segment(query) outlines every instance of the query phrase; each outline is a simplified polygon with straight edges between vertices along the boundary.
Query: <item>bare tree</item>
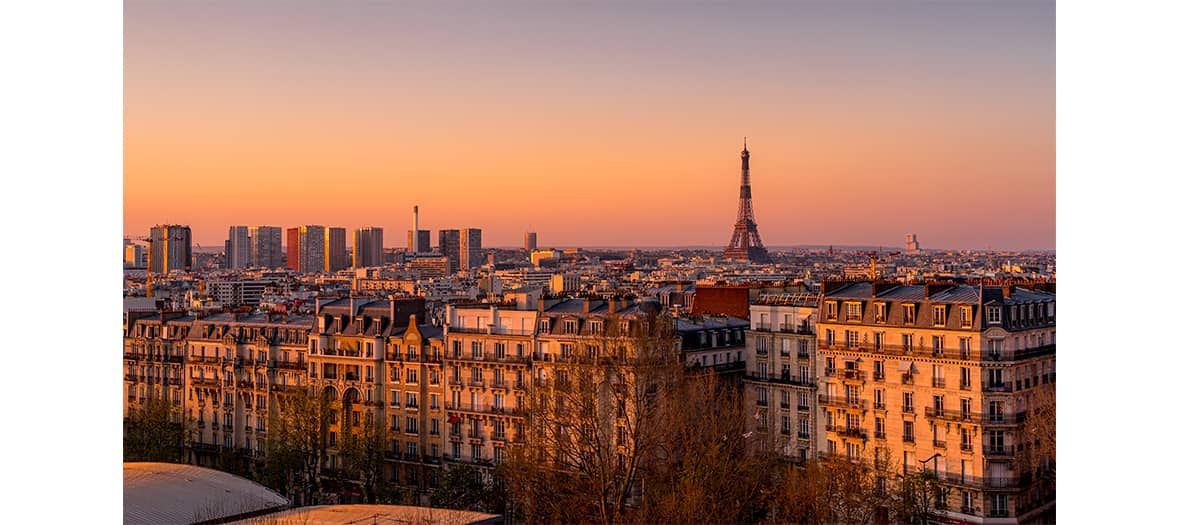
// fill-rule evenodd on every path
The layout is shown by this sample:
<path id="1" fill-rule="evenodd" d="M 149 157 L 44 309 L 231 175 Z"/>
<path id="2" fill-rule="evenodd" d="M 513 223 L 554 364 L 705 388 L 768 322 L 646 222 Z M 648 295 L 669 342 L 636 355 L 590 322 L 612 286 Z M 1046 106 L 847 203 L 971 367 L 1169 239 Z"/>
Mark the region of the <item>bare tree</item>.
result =
<path id="1" fill-rule="evenodd" d="M 328 399 L 322 395 L 317 396 L 308 391 L 281 394 L 270 412 L 271 422 L 266 444 L 267 459 L 264 469 L 264 475 L 269 485 L 278 489 L 302 505 L 318 503 L 320 483 L 320 469 L 326 455 L 328 415 Z"/>
<path id="2" fill-rule="evenodd" d="M 644 470 L 656 459 L 669 455 L 663 441 L 673 414 L 676 382 L 683 377 L 683 368 L 678 359 L 675 326 L 670 318 L 649 310 L 631 318 L 612 317 L 595 343 L 596 354 L 578 353 L 553 364 L 549 370 L 554 376 L 530 391 L 527 444 L 514 450 L 509 476 L 531 519 L 546 521 L 584 521 L 590 516 L 604 524 L 621 522 L 628 505 L 635 504 L 641 492 L 639 481 Z"/>

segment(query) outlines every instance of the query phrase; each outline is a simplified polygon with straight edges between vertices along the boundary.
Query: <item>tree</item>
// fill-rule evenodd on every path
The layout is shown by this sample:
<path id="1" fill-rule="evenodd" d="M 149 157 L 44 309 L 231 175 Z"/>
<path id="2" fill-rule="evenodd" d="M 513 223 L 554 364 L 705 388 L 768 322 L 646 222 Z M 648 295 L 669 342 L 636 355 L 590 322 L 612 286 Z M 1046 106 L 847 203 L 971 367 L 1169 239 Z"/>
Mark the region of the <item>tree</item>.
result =
<path id="1" fill-rule="evenodd" d="M 326 455 L 328 415 L 328 399 L 323 395 L 317 396 L 306 390 L 279 395 L 270 412 L 270 431 L 267 436 L 266 447 L 267 458 L 264 469 L 264 479 L 267 484 L 295 500 L 298 506 L 319 503 L 320 469 Z"/>
<path id="2" fill-rule="evenodd" d="M 505 484 L 501 481 L 502 467 L 487 476 L 477 467 L 462 464 L 450 465 L 441 475 L 438 487 L 431 496 L 432 505 L 444 508 L 503 514 L 505 510 Z"/>
<path id="3" fill-rule="evenodd" d="M 1018 464 L 1024 472 L 1039 472 L 1041 477 L 1055 480 L 1056 448 L 1056 410 L 1055 383 L 1046 382 L 1029 390 L 1026 399 L 1028 408 L 1023 430 L 1025 445 L 1018 455 Z"/>
<path id="4" fill-rule="evenodd" d="M 895 507 L 899 516 L 899 520 L 911 523 L 915 522 L 925 524 L 933 516 L 942 488 L 936 474 L 932 471 L 923 470 L 906 474 L 901 480 L 900 487 L 900 494 Z"/>
<path id="5" fill-rule="evenodd" d="M 124 449 L 124 461 L 181 462 L 184 443 L 188 432 L 186 422 L 179 413 L 172 410 L 171 403 L 165 399 L 149 398 L 144 402 L 142 407 L 131 413 L 125 426 Z"/>
<path id="6" fill-rule="evenodd" d="M 351 478 L 360 480 L 363 488 L 366 503 L 376 503 L 376 490 L 383 477 L 385 463 L 386 435 L 384 422 L 375 420 L 372 413 L 366 413 L 361 424 L 353 426 L 344 437 L 341 453 L 345 475 Z"/>
<path id="7" fill-rule="evenodd" d="M 675 383 L 685 374 L 678 358 L 675 328 L 672 319 L 649 308 L 627 319 L 617 315 L 607 319 L 601 335 L 589 346 L 545 368 L 550 376 L 529 391 L 529 423 L 525 446 L 511 450 L 508 471 L 511 486 L 530 521 L 585 522 L 589 516 L 601 524 L 621 522 L 626 508 L 638 498 L 640 474 L 654 461 L 669 454 L 662 441 L 674 413 Z"/>

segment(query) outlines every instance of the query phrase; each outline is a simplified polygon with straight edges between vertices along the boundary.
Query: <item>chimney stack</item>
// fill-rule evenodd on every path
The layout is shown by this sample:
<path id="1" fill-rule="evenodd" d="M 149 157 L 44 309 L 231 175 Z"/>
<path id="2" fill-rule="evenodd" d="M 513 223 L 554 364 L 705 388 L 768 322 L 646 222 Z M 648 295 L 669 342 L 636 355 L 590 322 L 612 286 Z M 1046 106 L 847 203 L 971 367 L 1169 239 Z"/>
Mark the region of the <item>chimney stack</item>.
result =
<path id="1" fill-rule="evenodd" d="M 419 224 L 418 217 L 418 207 L 416 204 L 413 208 L 413 229 L 411 242 L 412 244 L 411 249 L 411 253 L 415 253 L 415 254 L 419 252 L 418 239 Z"/>

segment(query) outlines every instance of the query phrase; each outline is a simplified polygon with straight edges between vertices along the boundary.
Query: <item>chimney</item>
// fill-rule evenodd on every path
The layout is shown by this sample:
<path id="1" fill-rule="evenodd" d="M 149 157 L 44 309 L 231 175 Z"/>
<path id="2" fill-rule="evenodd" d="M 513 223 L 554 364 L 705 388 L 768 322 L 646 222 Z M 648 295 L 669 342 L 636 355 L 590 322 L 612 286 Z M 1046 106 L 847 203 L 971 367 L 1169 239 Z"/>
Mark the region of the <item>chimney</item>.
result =
<path id="1" fill-rule="evenodd" d="M 1007 298 L 1011 297 L 1012 293 L 1013 286 L 1010 284 L 1003 284 L 1002 289 L 1003 297 Z"/>
<path id="2" fill-rule="evenodd" d="M 538 307 L 539 313 L 544 313 L 545 311 L 545 298 L 543 297 L 538 299 Z"/>
<path id="3" fill-rule="evenodd" d="M 591 299 L 587 298 L 582 298 L 583 304 L 583 313 L 587 315 L 590 311 L 590 307 Z"/>
<path id="4" fill-rule="evenodd" d="M 419 225 L 418 218 L 418 207 L 416 204 L 413 208 L 413 225 L 411 243 L 411 253 L 419 253 L 418 238 Z"/>
<path id="5" fill-rule="evenodd" d="M 612 298 L 607 300 L 608 306 L 608 314 L 615 314 L 617 310 L 617 303 L 615 299 Z"/>

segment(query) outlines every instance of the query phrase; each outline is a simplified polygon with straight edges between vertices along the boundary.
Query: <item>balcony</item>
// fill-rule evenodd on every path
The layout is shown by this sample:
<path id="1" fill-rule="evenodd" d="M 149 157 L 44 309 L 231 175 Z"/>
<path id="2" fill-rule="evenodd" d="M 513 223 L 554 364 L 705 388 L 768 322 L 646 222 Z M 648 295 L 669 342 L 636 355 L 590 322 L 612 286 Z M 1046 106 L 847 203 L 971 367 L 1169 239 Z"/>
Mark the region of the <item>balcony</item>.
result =
<path id="1" fill-rule="evenodd" d="M 796 435 L 798 439 L 810 439 L 810 434 L 807 432 L 800 432 Z"/>
<path id="2" fill-rule="evenodd" d="M 1005 458 L 1014 458 L 1014 447 L 1010 445 L 1009 446 L 997 445 L 989 445 L 984 450 L 985 455 L 990 459 L 995 460 Z"/>
<path id="3" fill-rule="evenodd" d="M 876 410 L 886 410 L 886 404 L 882 402 L 874 402 L 872 407 Z"/>
<path id="4" fill-rule="evenodd" d="M 810 409 L 809 405 L 800 404 L 796 406 L 796 407 L 798 411 L 809 411 Z"/>
<path id="5" fill-rule="evenodd" d="M 508 387 L 508 382 L 501 380 L 493 380 L 490 385 L 492 389 L 506 390 Z"/>
<path id="6" fill-rule="evenodd" d="M 778 331 L 782 333 L 786 333 L 804 335 L 814 335 L 814 327 L 809 324 L 805 324 L 797 326 L 791 326 L 781 325 Z"/>
<path id="7" fill-rule="evenodd" d="M 974 412 L 965 412 L 958 410 L 950 410 L 939 407 L 925 407 L 925 414 L 927 418 L 958 422 L 971 423 L 977 424 L 982 421 L 982 413 Z"/>
<path id="8" fill-rule="evenodd" d="M 932 442 L 934 448 L 946 449 L 946 442 L 945 440 L 933 439 Z"/>
<path id="9" fill-rule="evenodd" d="M 1013 382 L 995 382 L 986 384 L 984 391 L 988 392 L 1013 392 Z"/>
<path id="10" fill-rule="evenodd" d="M 886 439 L 886 433 L 882 431 L 875 431 L 874 434 L 874 438 L 882 440 Z"/>
<path id="11" fill-rule="evenodd" d="M 843 369 L 838 372 L 838 377 L 844 380 L 850 381 L 865 382 L 865 377 L 863 371 L 856 369 Z"/>
<path id="12" fill-rule="evenodd" d="M 933 378 L 931 384 L 932 387 L 937 388 L 946 388 L 946 382 L 945 378 Z"/>
<path id="13" fill-rule="evenodd" d="M 882 371 L 874 371 L 872 376 L 874 381 L 883 382 L 886 380 L 885 373 Z"/>
<path id="14" fill-rule="evenodd" d="M 307 366 L 306 362 L 302 361 L 275 361 L 273 364 L 275 368 L 293 370 L 304 370 Z"/>
<path id="15" fill-rule="evenodd" d="M 914 379 L 912 374 L 901 374 L 901 384 L 914 385 Z"/>
<path id="16" fill-rule="evenodd" d="M 790 385 L 808 387 L 814 386 L 812 382 L 801 379 L 788 376 L 786 377 L 769 375 L 765 377 L 747 374 L 744 378 L 748 381 L 785 384 Z"/>
<path id="17" fill-rule="evenodd" d="M 968 453 L 972 453 L 973 451 L 973 447 L 972 443 L 968 442 L 964 443 L 961 442 L 960 446 L 960 450 L 963 452 Z"/>
<path id="18" fill-rule="evenodd" d="M 1027 412 L 1023 411 L 1013 414 L 994 413 L 994 414 L 989 413 L 983 423 L 988 426 L 1000 426 L 1017 425 L 1024 422 L 1026 420 Z"/>
<path id="19" fill-rule="evenodd" d="M 860 399 L 830 396 L 822 394 L 818 396 L 819 398 L 819 403 L 822 405 L 832 406 L 857 410 L 865 410 L 865 401 Z"/>
<path id="20" fill-rule="evenodd" d="M 902 413 L 912 414 L 916 413 L 912 405 L 903 405 L 901 409 Z"/>
<path id="21" fill-rule="evenodd" d="M 757 399 L 756 401 L 756 405 L 762 407 L 767 407 L 769 402 L 765 399 Z"/>
<path id="22" fill-rule="evenodd" d="M 834 432 L 838 435 L 845 438 L 858 439 L 862 440 L 867 439 L 867 433 L 863 428 L 857 427 L 833 426 L 826 427 L 827 432 Z"/>
<path id="23" fill-rule="evenodd" d="M 191 378 L 191 382 L 194 387 L 200 387 L 215 388 L 220 385 L 220 381 L 215 378 Z"/>
<path id="24" fill-rule="evenodd" d="M 304 386 L 293 385 L 271 384 L 271 390 L 276 392 L 287 393 L 293 393 L 302 391 L 306 390 Z"/>

